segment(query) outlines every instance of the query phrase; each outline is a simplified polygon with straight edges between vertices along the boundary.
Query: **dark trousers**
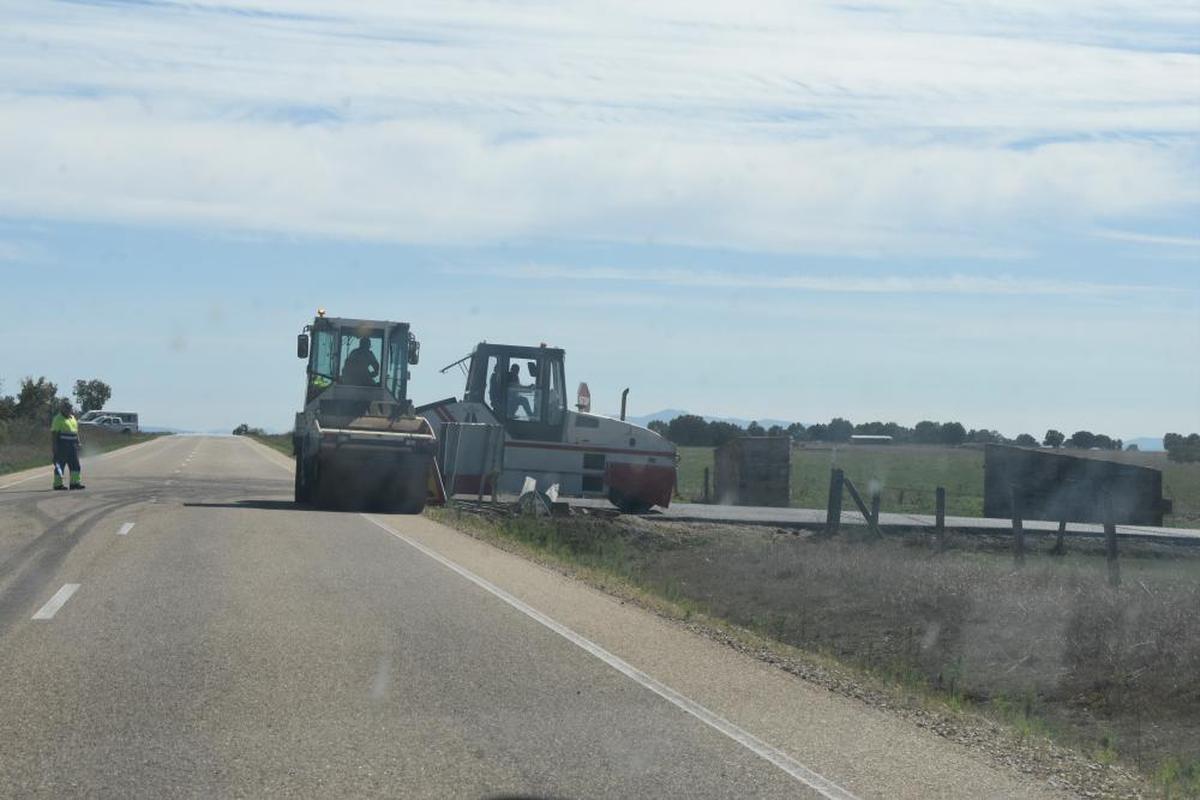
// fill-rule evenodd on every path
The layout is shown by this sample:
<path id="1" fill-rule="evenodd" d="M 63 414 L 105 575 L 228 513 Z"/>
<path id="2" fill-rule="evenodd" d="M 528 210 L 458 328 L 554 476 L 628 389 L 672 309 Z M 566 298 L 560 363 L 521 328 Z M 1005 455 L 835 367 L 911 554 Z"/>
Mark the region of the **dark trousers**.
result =
<path id="1" fill-rule="evenodd" d="M 81 472 L 81 467 L 79 459 L 79 448 L 77 442 L 61 442 L 55 447 L 54 462 L 56 469 L 63 474 L 69 467 L 76 482 Z"/>

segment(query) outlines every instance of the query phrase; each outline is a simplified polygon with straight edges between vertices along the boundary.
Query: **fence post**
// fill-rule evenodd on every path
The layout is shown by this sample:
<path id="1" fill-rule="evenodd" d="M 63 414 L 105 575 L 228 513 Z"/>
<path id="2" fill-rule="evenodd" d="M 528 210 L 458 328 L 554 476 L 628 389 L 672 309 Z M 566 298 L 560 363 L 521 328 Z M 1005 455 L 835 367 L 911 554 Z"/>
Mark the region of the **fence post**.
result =
<path id="1" fill-rule="evenodd" d="M 1065 555 L 1065 533 L 1067 524 L 1066 520 L 1060 520 L 1058 527 L 1055 545 L 1050 552 L 1054 555 Z"/>
<path id="2" fill-rule="evenodd" d="M 871 514 L 872 520 L 876 528 L 879 529 L 879 522 L 881 506 L 881 492 L 877 485 L 872 486 L 871 501 Z"/>
<path id="3" fill-rule="evenodd" d="M 1105 542 L 1106 546 L 1106 557 L 1108 569 L 1108 581 L 1110 586 L 1119 588 L 1121 581 L 1118 557 L 1118 546 L 1111 494 L 1106 493 L 1103 501 Z"/>
<path id="4" fill-rule="evenodd" d="M 935 534 L 938 552 L 944 552 L 945 546 L 945 511 L 946 493 L 944 487 L 937 487 L 935 494 Z"/>
<path id="5" fill-rule="evenodd" d="M 1025 557 L 1022 496 L 1017 486 L 1013 484 L 1011 491 L 1012 518 L 1014 539 L 1013 548 L 1014 564 L 1019 567 L 1024 565 Z"/>
<path id="6" fill-rule="evenodd" d="M 827 508 L 826 534 L 830 536 L 836 535 L 839 530 L 842 505 L 844 474 L 841 469 L 835 468 L 831 470 L 831 475 Z"/>
<path id="7" fill-rule="evenodd" d="M 882 534 L 875 523 L 870 510 L 866 505 L 856 487 L 850 479 L 843 478 L 844 487 L 850 495 L 852 500 L 863 517 L 869 531 L 877 537 L 882 539 Z"/>
<path id="8" fill-rule="evenodd" d="M 710 468 L 705 466 L 704 473 L 703 501 L 706 505 L 710 503 Z"/>

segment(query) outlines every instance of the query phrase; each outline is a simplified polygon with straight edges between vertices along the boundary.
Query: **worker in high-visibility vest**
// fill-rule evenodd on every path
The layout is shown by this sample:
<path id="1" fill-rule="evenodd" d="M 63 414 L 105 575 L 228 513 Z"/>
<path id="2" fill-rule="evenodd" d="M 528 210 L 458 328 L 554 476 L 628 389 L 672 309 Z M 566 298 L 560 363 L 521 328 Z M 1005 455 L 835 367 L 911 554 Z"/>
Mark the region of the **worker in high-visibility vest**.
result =
<path id="1" fill-rule="evenodd" d="M 60 490 L 67 488 L 63 482 L 64 472 L 70 469 L 70 478 L 69 489 L 80 490 L 85 488 L 81 481 L 81 467 L 79 459 L 80 440 L 77 421 L 69 401 L 63 401 L 59 412 L 53 419 L 51 426 L 54 468 L 53 489 Z"/>

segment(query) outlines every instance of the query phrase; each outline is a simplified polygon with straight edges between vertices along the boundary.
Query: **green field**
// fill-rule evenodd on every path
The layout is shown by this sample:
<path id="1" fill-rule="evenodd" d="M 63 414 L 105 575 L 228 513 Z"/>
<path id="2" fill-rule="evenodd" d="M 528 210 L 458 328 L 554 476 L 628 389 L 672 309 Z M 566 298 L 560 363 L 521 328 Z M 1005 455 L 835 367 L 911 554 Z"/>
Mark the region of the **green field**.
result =
<path id="1" fill-rule="evenodd" d="M 865 495 L 872 480 L 879 481 L 882 488 L 882 511 L 933 514 L 936 487 L 945 487 L 947 494 L 947 514 L 980 517 L 983 504 L 983 451 L 977 448 L 910 445 L 877 446 L 849 445 L 837 446 L 816 444 L 792 449 L 792 506 L 821 509 L 826 505 L 830 469 L 837 465 Z M 1119 453 L 1088 454 L 1158 469 L 1163 472 L 1163 494 L 1174 503 L 1174 513 L 1166 517 L 1164 525 L 1178 527 L 1200 527 L 1200 464 L 1181 464 L 1168 461 L 1165 453 Z M 684 500 L 697 500 L 703 496 L 704 470 L 713 468 L 713 447 L 680 447 L 678 493 Z"/>

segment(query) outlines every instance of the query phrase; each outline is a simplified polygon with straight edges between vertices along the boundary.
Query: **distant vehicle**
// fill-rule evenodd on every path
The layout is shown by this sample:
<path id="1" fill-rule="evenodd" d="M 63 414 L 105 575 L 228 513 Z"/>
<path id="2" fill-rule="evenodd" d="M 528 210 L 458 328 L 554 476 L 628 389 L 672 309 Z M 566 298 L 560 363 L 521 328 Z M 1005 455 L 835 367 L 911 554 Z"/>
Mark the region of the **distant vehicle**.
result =
<path id="1" fill-rule="evenodd" d="M 99 428 L 116 433 L 132 434 L 138 432 L 137 414 L 133 414 L 133 422 L 122 420 L 120 416 L 115 414 L 102 414 L 85 420 L 79 420 L 79 425 L 84 425 L 94 428 Z"/>
<path id="2" fill-rule="evenodd" d="M 676 450 L 673 444 L 652 431 L 624 420 L 624 410 L 620 420 L 589 413 L 590 392 L 580 385 L 578 411 L 568 410 L 562 348 L 488 344 L 479 343 L 471 354 L 443 369 L 465 365 L 467 381 L 464 396 L 435 402 L 417 409 L 444 441 L 443 426 L 456 423 L 503 426 L 503 453 L 499 468 L 493 475 L 471 474 L 456 469 L 448 493 L 520 492 L 527 477 L 535 479 L 543 490 L 556 483 L 562 495 L 606 498 L 622 511 L 635 513 L 669 505 L 676 483 Z"/>
<path id="3" fill-rule="evenodd" d="M 419 363 L 419 346 L 407 323 L 326 317 L 323 309 L 298 337 L 296 354 L 307 361 L 304 409 L 296 415 L 292 442 L 296 460 L 294 497 L 297 502 L 312 502 L 318 507 L 371 506 L 404 513 L 421 513 L 427 500 L 436 444 L 434 433 L 425 419 L 416 415 L 407 396 L 408 366 Z"/>
<path id="4" fill-rule="evenodd" d="M 139 432 L 138 414 L 129 412 L 118 412 L 90 411 L 84 413 L 79 419 L 80 424 L 126 434 L 131 434 Z"/>

